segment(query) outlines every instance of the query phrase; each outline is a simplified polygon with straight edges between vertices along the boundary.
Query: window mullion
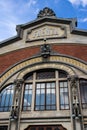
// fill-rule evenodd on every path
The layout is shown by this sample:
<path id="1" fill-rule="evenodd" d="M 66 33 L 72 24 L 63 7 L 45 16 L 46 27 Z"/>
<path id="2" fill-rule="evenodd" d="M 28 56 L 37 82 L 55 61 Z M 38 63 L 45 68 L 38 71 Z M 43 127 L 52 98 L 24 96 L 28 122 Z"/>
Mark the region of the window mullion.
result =
<path id="1" fill-rule="evenodd" d="M 56 94 L 55 92 L 56 96 L 56 102 L 57 112 L 59 109 L 59 77 L 58 79 L 59 75 L 58 77 L 58 71 L 55 71 L 56 77 Z"/>
<path id="2" fill-rule="evenodd" d="M 47 83 L 45 83 L 45 111 L 46 109 L 46 103 L 47 97 L 47 93 L 46 89 Z"/>
<path id="3" fill-rule="evenodd" d="M 33 77 L 32 90 L 33 90 L 32 93 L 32 100 L 31 107 L 31 111 L 35 110 L 34 109 L 35 100 L 36 92 L 35 94 L 36 90 L 36 73 L 37 72 L 33 73 Z"/>

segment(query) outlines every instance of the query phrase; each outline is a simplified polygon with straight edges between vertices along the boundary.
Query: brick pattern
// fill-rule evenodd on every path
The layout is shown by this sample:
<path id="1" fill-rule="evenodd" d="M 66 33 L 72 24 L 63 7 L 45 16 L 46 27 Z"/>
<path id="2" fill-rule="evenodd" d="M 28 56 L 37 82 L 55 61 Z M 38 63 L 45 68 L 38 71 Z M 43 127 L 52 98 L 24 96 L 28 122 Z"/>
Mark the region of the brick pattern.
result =
<path id="1" fill-rule="evenodd" d="M 25 59 L 33 56 L 34 55 L 38 54 L 40 51 L 40 47 L 31 47 L 29 48 L 21 49 L 16 51 L 10 52 L 1 56 L 0 57 L 0 74 L 2 73 L 7 69 L 18 62 L 19 62 Z M 69 55 L 83 60 L 86 61 L 87 61 L 87 46 L 85 45 L 65 45 L 61 44 L 63 45 L 52 45 L 52 47 L 51 47 L 54 52 L 59 52 L 57 53 Z"/>
<path id="2" fill-rule="evenodd" d="M 2 73 L 7 69 L 13 65 L 27 58 L 31 57 L 36 54 L 38 54 L 40 50 L 39 49 L 38 47 L 34 48 L 27 48 L 15 51 L 5 54 L 1 56 L 0 57 L 0 75 Z"/>
<path id="3" fill-rule="evenodd" d="M 53 45 L 52 48 L 55 52 L 57 52 L 61 54 L 64 54 L 72 56 L 80 59 L 87 62 L 87 45 Z"/>

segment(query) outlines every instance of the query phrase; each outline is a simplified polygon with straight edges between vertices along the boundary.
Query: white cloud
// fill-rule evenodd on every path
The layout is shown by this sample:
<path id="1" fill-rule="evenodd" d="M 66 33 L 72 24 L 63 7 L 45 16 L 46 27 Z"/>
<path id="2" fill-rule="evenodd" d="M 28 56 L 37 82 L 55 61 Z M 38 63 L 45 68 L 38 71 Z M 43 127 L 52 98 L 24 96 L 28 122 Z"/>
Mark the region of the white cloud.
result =
<path id="1" fill-rule="evenodd" d="M 79 22 L 87 22 L 87 18 L 82 18 L 84 19 L 79 19 Z"/>
<path id="2" fill-rule="evenodd" d="M 82 5 L 83 7 L 87 6 L 87 0 L 68 0 L 72 5 L 76 5 L 77 6 Z"/>
<path id="3" fill-rule="evenodd" d="M 29 8 L 31 5 L 34 5 L 38 2 L 35 0 L 29 0 L 29 1 L 27 4 Z"/>
<path id="4" fill-rule="evenodd" d="M 32 20 L 34 16 L 35 14 L 36 16 L 35 12 L 39 10 L 36 6 L 37 2 L 37 0 L 25 0 L 27 1 L 19 0 L 17 3 L 13 0 L 7 0 L 9 1 L 4 0 L 0 0 L 0 41 L 1 41 L 8 38 L 13 36 L 16 35 L 16 25 L 25 23 L 25 21 Z M 29 20 L 26 20 L 27 19 Z"/>

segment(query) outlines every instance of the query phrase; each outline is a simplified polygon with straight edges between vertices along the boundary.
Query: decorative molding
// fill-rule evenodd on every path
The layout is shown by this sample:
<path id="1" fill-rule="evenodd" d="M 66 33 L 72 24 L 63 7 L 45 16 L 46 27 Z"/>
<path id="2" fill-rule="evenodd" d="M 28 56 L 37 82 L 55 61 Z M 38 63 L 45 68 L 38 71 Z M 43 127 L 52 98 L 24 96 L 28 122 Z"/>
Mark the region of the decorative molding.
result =
<path id="1" fill-rule="evenodd" d="M 43 64 L 43 62 L 42 57 L 38 57 L 34 58 L 28 59 L 27 60 L 20 63 L 19 63 L 11 68 L 2 76 L 0 80 L 1 84 L 2 84 L 9 78 L 14 74 L 18 72 L 28 66 L 28 67 L 29 67 L 29 70 L 32 70 L 32 67 L 30 67 L 29 66 L 33 66 L 35 64 L 36 66 L 36 64 L 40 65 L 38 64 Z M 52 56 L 50 55 L 49 61 L 49 65 L 50 63 L 54 63 L 55 64 L 51 67 L 55 67 L 56 65 L 56 68 L 59 64 L 60 62 L 63 66 L 61 66 L 61 70 L 62 68 L 63 70 L 64 64 L 66 65 L 66 64 L 70 66 L 72 66 L 81 70 L 85 73 L 87 72 L 87 65 L 85 63 L 81 62 L 78 60 L 68 57 L 61 56 L 57 55 L 59 56 L 55 55 L 57 56 Z M 38 66 L 37 67 L 39 70 Z"/>
<path id="2" fill-rule="evenodd" d="M 44 43 L 41 47 L 41 56 L 44 58 L 48 58 L 50 56 L 51 48 L 50 50 L 50 45 L 45 43 L 45 45 Z"/>
<path id="3" fill-rule="evenodd" d="M 40 10 L 37 16 L 37 18 L 41 18 L 46 16 L 50 16 L 50 17 L 54 16 L 55 18 L 56 15 L 53 10 L 47 7 L 46 7 L 42 10 Z"/>
<path id="4" fill-rule="evenodd" d="M 71 101 L 72 105 L 71 103 L 72 107 L 72 117 L 73 121 L 76 120 L 81 121 L 82 117 L 81 109 L 79 95 L 79 89 L 78 91 L 79 83 L 79 79 L 77 75 L 72 75 L 74 76 L 69 76 L 68 81 L 69 79 L 71 91 Z"/>
<path id="5" fill-rule="evenodd" d="M 74 75 L 75 74 L 73 70 L 67 66 L 62 64 L 48 63 L 44 63 L 46 64 L 40 64 L 30 67 L 32 68 L 27 68 L 20 73 L 18 77 L 19 78 L 23 78 L 25 74 L 30 72 L 33 71 L 40 69 L 51 68 L 58 69 L 62 70 L 67 71 L 68 74 L 70 75 Z"/>
<path id="6" fill-rule="evenodd" d="M 55 39 L 66 38 L 67 36 L 66 27 L 62 25 L 63 26 L 57 25 L 56 26 L 54 25 L 46 24 L 44 25 L 34 29 L 28 30 L 26 38 L 26 42 L 30 42 L 44 39 Z"/>

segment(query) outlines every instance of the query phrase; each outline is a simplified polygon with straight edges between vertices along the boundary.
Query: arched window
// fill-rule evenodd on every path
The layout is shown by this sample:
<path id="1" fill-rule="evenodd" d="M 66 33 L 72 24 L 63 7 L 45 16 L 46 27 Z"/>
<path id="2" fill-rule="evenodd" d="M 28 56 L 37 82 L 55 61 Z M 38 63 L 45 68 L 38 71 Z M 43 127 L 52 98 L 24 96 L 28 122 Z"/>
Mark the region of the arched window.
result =
<path id="1" fill-rule="evenodd" d="M 3 112 L 10 111 L 12 104 L 13 95 L 14 91 L 14 86 L 15 85 L 11 84 L 9 85 L 4 89 L 0 92 L 0 111 Z"/>
<path id="2" fill-rule="evenodd" d="M 80 82 L 80 89 L 81 99 L 82 107 L 83 109 L 87 109 L 87 80 L 83 79 L 81 79 Z"/>
<path id="3" fill-rule="evenodd" d="M 56 100 L 56 94 L 59 96 L 59 100 L 60 104 L 59 108 L 62 109 L 69 109 L 69 104 L 68 91 L 67 74 L 65 71 L 58 70 L 52 69 L 42 69 L 44 70 L 39 70 L 26 75 L 24 78 L 25 80 L 24 91 L 23 106 L 23 110 L 31 110 L 32 102 L 32 92 L 34 88 L 35 95 L 34 106 L 34 110 L 40 110 L 38 111 L 45 110 L 55 110 L 57 109 Z M 56 93 L 56 90 L 57 88 L 59 91 L 59 93 Z"/>

